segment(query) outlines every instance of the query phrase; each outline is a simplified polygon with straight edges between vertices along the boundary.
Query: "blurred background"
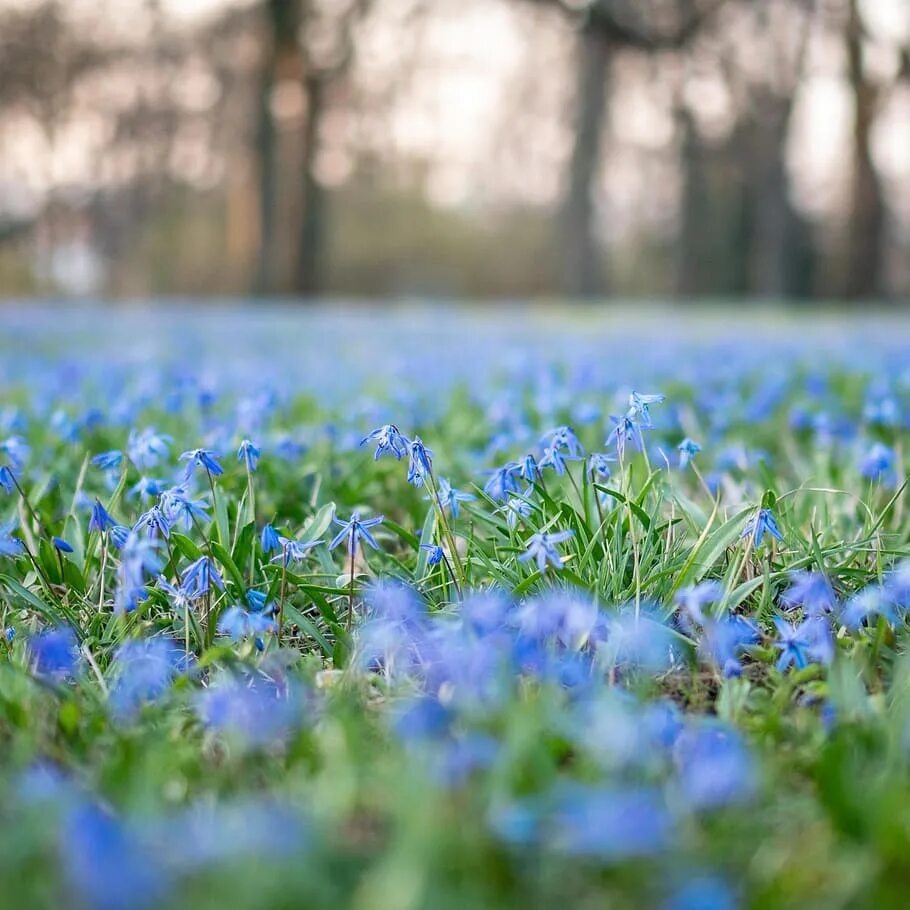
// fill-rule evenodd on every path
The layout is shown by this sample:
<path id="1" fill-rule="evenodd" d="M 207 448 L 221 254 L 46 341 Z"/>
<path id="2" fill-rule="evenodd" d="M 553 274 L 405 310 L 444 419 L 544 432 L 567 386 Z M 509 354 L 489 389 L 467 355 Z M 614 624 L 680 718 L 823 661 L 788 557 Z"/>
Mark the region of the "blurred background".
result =
<path id="1" fill-rule="evenodd" d="M 906 0 L 0 0 L 0 296 L 138 297 L 158 295 L 510 298 L 541 297 L 780 298 L 902 301 L 910 295 L 910 2 Z"/>

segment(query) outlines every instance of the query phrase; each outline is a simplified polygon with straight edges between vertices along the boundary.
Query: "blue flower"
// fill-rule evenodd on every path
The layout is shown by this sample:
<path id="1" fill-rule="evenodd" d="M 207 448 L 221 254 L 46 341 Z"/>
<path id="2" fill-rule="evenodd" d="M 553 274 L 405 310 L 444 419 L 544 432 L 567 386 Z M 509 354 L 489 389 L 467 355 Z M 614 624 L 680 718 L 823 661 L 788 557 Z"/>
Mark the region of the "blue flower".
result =
<path id="1" fill-rule="evenodd" d="M 180 459 L 188 461 L 185 472 L 185 479 L 189 480 L 194 470 L 198 467 L 203 469 L 210 477 L 219 476 L 223 474 L 223 469 L 217 461 L 218 455 L 213 451 L 202 448 L 198 448 L 181 454 Z"/>
<path id="2" fill-rule="evenodd" d="M 428 566 L 435 566 L 442 562 L 444 558 L 444 552 L 442 547 L 434 544 L 421 544 L 419 549 L 427 551 L 430 554 L 427 560 Z"/>
<path id="3" fill-rule="evenodd" d="M 187 567 L 183 574 L 183 583 L 186 589 L 194 592 L 194 597 L 200 597 L 208 593 L 213 585 L 223 591 L 224 583 L 217 569 L 209 556 L 202 556 Z"/>
<path id="4" fill-rule="evenodd" d="M 410 484 L 418 487 L 423 485 L 425 478 L 432 473 L 432 461 L 433 453 L 423 443 L 419 436 L 415 437 L 408 445 L 408 455 L 409 459 L 407 479 Z"/>
<path id="5" fill-rule="evenodd" d="M 592 480 L 609 478 L 611 474 L 610 464 L 616 462 L 616 456 L 608 453 L 593 453 L 589 456 L 587 468 L 589 476 Z"/>
<path id="6" fill-rule="evenodd" d="M 539 462 L 539 468 L 552 467 L 558 476 L 562 476 L 567 472 L 566 460 L 579 460 L 580 456 L 574 456 L 570 454 L 563 454 L 562 451 L 554 447 L 546 449 Z"/>
<path id="7" fill-rule="evenodd" d="M 520 477 L 529 484 L 532 484 L 541 477 L 540 467 L 537 462 L 533 454 L 528 453 L 522 460 L 520 464 Z"/>
<path id="8" fill-rule="evenodd" d="M 820 617 L 814 617 L 804 620 L 799 626 L 795 626 L 780 617 L 775 617 L 774 622 L 779 636 L 774 645 L 781 652 L 776 663 L 777 671 L 784 672 L 790 665 L 797 669 L 803 669 L 811 663 L 816 662 L 827 664 L 833 659 L 833 643 L 829 626 L 826 620 Z"/>
<path id="9" fill-rule="evenodd" d="M 79 659 L 78 642 L 72 629 L 65 627 L 42 632 L 29 638 L 29 648 L 34 660 L 34 668 L 37 675 L 57 680 L 72 678 Z"/>
<path id="10" fill-rule="evenodd" d="M 572 458 L 577 458 L 584 455 L 584 449 L 572 428 L 568 426 L 560 426 L 545 433 L 541 439 L 541 444 L 549 444 L 544 446 L 553 449 L 566 449 Z"/>
<path id="11" fill-rule="evenodd" d="M 484 490 L 494 501 L 502 502 L 508 499 L 511 493 L 520 493 L 520 486 L 516 475 L 521 471 L 521 465 L 510 461 L 504 465 L 491 471 L 485 472 L 491 476 L 485 485 Z"/>
<path id="12" fill-rule="evenodd" d="M 757 788 L 757 773 L 754 759 L 737 731 L 720 724 L 696 724 L 682 733 L 674 746 L 674 756 L 680 788 L 687 801 L 694 809 L 707 810 L 747 801 L 753 797 Z"/>
<path id="13" fill-rule="evenodd" d="M 629 409 L 626 416 L 640 424 L 642 427 L 649 428 L 653 426 L 650 415 L 649 407 L 654 404 L 659 404 L 666 400 L 666 396 L 659 394 L 642 394 L 632 391 L 629 398 Z"/>
<path id="14" fill-rule="evenodd" d="M 821 615 L 832 612 L 836 604 L 836 596 L 828 578 L 822 572 L 800 571 L 790 572 L 790 585 L 781 597 L 782 603 L 790 609 L 802 606 L 806 614 L 812 616 Z"/>
<path id="15" fill-rule="evenodd" d="M 347 522 L 340 520 L 336 515 L 333 519 L 335 524 L 343 528 L 330 543 L 330 549 L 334 549 L 343 541 L 347 541 L 348 555 L 355 556 L 358 548 L 358 542 L 362 540 L 376 550 L 379 546 L 368 529 L 378 525 L 384 521 L 384 516 L 379 516 L 368 519 L 361 520 L 358 511 L 354 511 Z"/>
<path id="16" fill-rule="evenodd" d="M 766 533 L 780 541 L 784 540 L 783 536 L 770 509 L 763 508 L 750 518 L 741 534 L 741 539 L 751 536 L 753 546 L 757 548 L 761 546 Z"/>
<path id="17" fill-rule="evenodd" d="M 459 503 L 473 501 L 477 498 L 472 494 L 460 491 L 452 487 L 449 481 L 444 478 L 440 478 L 438 485 L 438 496 L 440 507 L 449 509 L 456 520 L 459 516 Z M 432 498 L 428 496 L 424 499 L 429 500 Z"/>
<path id="18" fill-rule="evenodd" d="M 60 553 L 73 553 L 74 551 L 72 546 L 65 540 L 59 537 L 52 537 L 52 544 Z"/>
<path id="19" fill-rule="evenodd" d="M 218 627 L 218 632 L 236 641 L 241 641 L 247 638 L 254 638 L 257 648 L 262 650 L 264 646 L 263 636 L 277 632 L 277 622 L 261 612 L 250 612 L 238 605 L 234 605 L 225 610 L 219 618 Z"/>
<path id="20" fill-rule="evenodd" d="M 244 439 L 239 446 L 237 453 L 237 457 L 238 461 L 244 463 L 248 471 L 255 472 L 257 468 L 259 459 L 261 455 L 261 450 L 252 442 L 248 439 Z"/>
<path id="21" fill-rule="evenodd" d="M 305 558 L 308 551 L 325 542 L 321 539 L 312 541 L 299 541 L 292 538 L 280 537 L 281 553 L 276 556 L 273 561 L 281 560 L 284 566 L 288 565 L 292 562 L 300 562 Z"/>
<path id="22" fill-rule="evenodd" d="M 686 437 L 677 447 L 679 454 L 679 468 L 682 469 L 686 468 L 695 455 L 701 452 L 701 446 L 690 438 Z"/>
<path id="23" fill-rule="evenodd" d="M 22 543 L 19 539 L 12 536 L 12 532 L 15 527 L 15 522 L 10 522 L 5 524 L 0 524 L 0 556 L 15 557 L 21 555 L 24 551 L 24 547 Z"/>
<path id="24" fill-rule="evenodd" d="M 619 417 L 611 415 L 610 420 L 613 425 L 613 427 L 604 444 L 608 446 L 615 445 L 620 461 L 624 458 L 626 444 L 629 442 L 637 443 L 638 437 L 636 425 L 630 417 L 626 416 Z"/>
<path id="25" fill-rule="evenodd" d="M 11 470 L 8 466 L 4 465 L 0 467 L 0 486 L 8 495 L 12 495 L 16 487 L 16 482 L 13 474 Z"/>
<path id="26" fill-rule="evenodd" d="M 140 515 L 133 529 L 137 531 L 145 528 L 147 535 L 151 538 L 159 536 L 169 540 L 171 528 L 171 522 L 160 507 L 156 505 Z"/>
<path id="27" fill-rule="evenodd" d="M 121 465 L 124 458 L 124 453 L 118 450 L 111 450 L 93 457 L 90 463 L 107 471 L 117 470 Z"/>
<path id="28" fill-rule="evenodd" d="M 373 460 L 377 460 L 385 453 L 392 454 L 398 461 L 407 453 L 410 443 L 407 437 L 403 436 L 395 425 L 387 424 L 374 430 L 360 441 L 361 446 L 372 441 L 376 443 L 376 447 Z"/>
<path id="29" fill-rule="evenodd" d="M 859 469 L 861 476 L 887 484 L 893 484 L 896 479 L 896 455 L 894 450 L 880 443 L 876 443 L 861 459 Z"/>
<path id="30" fill-rule="evenodd" d="M 281 549 L 281 540 L 276 530 L 271 524 L 267 524 L 262 530 L 260 544 L 263 554 L 268 555 Z"/>
<path id="31" fill-rule="evenodd" d="M 131 461 L 141 470 L 156 467 L 161 459 L 166 458 L 168 454 L 171 437 L 157 433 L 154 428 L 150 427 L 140 432 L 132 430 L 129 436 L 127 450 Z"/>
<path id="32" fill-rule="evenodd" d="M 96 531 L 103 532 L 114 527 L 117 523 L 107 511 L 98 498 L 96 498 L 91 510 L 91 514 L 88 529 L 89 533 Z"/>
<path id="33" fill-rule="evenodd" d="M 539 571 L 545 572 L 549 563 L 560 569 L 562 565 L 561 557 L 555 545 L 570 539 L 574 532 L 569 530 L 553 533 L 544 533 L 540 532 L 533 534 L 527 542 L 527 550 L 517 558 L 521 562 L 535 560 Z"/>
<path id="34" fill-rule="evenodd" d="M 110 694 L 111 704 L 115 715 L 121 718 L 131 717 L 145 704 L 155 701 L 165 694 L 178 674 L 187 668 L 188 658 L 175 641 L 165 637 L 154 637 L 147 639 L 137 639 L 126 641 L 116 649 L 112 666 L 115 681 Z"/>
<path id="35" fill-rule="evenodd" d="M 189 531 L 196 521 L 206 523 L 210 520 L 207 512 L 208 504 L 203 500 L 190 500 L 186 486 L 177 486 L 162 492 L 159 502 L 160 508 L 168 521 L 172 526 L 182 522 L 184 529 Z"/>
<path id="36" fill-rule="evenodd" d="M 704 625 L 705 621 L 703 609 L 706 605 L 718 602 L 723 595 L 723 586 L 716 580 L 708 580 L 680 590 L 675 595 L 676 602 L 686 611 L 688 618 L 700 625 Z"/>

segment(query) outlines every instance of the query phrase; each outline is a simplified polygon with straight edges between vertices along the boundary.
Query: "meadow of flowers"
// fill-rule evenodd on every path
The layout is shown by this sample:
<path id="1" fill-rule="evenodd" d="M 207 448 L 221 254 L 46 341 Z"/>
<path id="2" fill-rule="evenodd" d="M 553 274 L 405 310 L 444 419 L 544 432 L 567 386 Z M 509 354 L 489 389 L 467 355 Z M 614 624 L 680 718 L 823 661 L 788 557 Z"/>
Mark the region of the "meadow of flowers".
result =
<path id="1" fill-rule="evenodd" d="M 157 308 L 140 314 L 12 309 L 0 318 L 0 905 L 19 908 L 360 908 L 370 910 L 555 907 L 702 910 L 907 907 L 910 878 L 910 515 L 905 496 L 910 384 L 904 325 L 788 319 L 703 331 L 662 316 L 633 326 L 513 310 L 480 317 L 449 311 L 275 313 Z"/>

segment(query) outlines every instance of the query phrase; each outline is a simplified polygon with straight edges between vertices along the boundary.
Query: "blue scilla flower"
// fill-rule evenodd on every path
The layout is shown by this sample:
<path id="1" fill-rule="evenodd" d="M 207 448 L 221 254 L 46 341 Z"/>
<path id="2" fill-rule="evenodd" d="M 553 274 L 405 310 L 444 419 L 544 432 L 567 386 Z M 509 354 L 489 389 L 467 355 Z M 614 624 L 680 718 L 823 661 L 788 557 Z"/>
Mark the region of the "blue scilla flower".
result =
<path id="1" fill-rule="evenodd" d="M 610 464 L 616 462 L 616 455 L 605 453 L 592 453 L 588 459 L 587 469 L 589 477 L 593 480 L 602 479 L 608 479 L 611 475 L 611 469 Z"/>
<path id="2" fill-rule="evenodd" d="M 268 555 L 281 549 L 281 541 L 276 529 L 270 524 L 266 524 L 261 533 L 260 546 L 264 555 Z"/>
<path id="3" fill-rule="evenodd" d="M 132 717 L 144 705 L 159 699 L 167 692 L 178 675 L 187 669 L 189 659 L 186 654 L 173 639 L 161 636 L 151 638 L 129 640 L 120 645 L 115 652 L 112 667 L 114 682 L 110 694 L 110 701 L 115 716 L 121 719 Z"/>
<path id="4" fill-rule="evenodd" d="M 606 446 L 615 445 L 620 460 L 623 459 L 627 443 L 631 441 L 634 445 L 637 442 L 638 436 L 636 425 L 630 417 L 624 416 L 619 417 L 611 415 L 610 420 L 613 426 L 605 442 Z"/>
<path id="5" fill-rule="evenodd" d="M 197 467 L 203 469 L 209 477 L 219 476 L 223 474 L 223 469 L 217 460 L 219 456 L 214 452 L 210 450 L 202 448 L 186 451 L 180 455 L 180 460 L 186 460 L 187 464 L 184 475 L 186 480 L 190 478 Z"/>
<path id="6" fill-rule="evenodd" d="M 520 497 L 511 497 L 504 506 L 497 510 L 505 514 L 507 522 L 510 528 L 513 529 L 517 526 L 519 520 L 527 519 L 531 515 L 533 508 L 531 502 L 524 498 Z"/>
<path id="7" fill-rule="evenodd" d="M 815 662 L 828 664 L 833 657 L 833 646 L 827 621 L 820 617 L 812 617 L 803 621 L 799 626 L 795 626 L 780 617 L 774 617 L 774 623 L 778 632 L 778 639 L 773 645 L 781 652 L 776 664 L 777 669 L 783 673 L 790 665 L 799 670 Z"/>
<path id="8" fill-rule="evenodd" d="M 666 400 L 666 396 L 661 394 L 641 394 L 635 391 L 632 391 L 629 398 L 629 408 L 627 412 L 627 417 L 638 423 L 643 427 L 649 428 L 653 426 L 649 409 L 651 405 L 658 404 Z"/>
<path id="9" fill-rule="evenodd" d="M 521 468 L 519 463 L 511 461 L 499 467 L 485 473 L 489 474 L 490 478 L 484 486 L 484 490 L 495 502 L 505 502 L 511 494 L 520 492 L 520 486 L 518 478 Z"/>
<path id="10" fill-rule="evenodd" d="M 779 541 L 784 541 L 783 536 L 779 529 L 774 516 L 770 509 L 763 508 L 750 518 L 741 534 L 741 539 L 751 536 L 752 545 L 757 548 L 762 545 L 766 533 Z"/>
<path id="11" fill-rule="evenodd" d="M 224 583 L 216 567 L 210 557 L 204 555 L 189 565 L 183 573 L 183 582 L 187 589 L 194 591 L 196 597 L 200 597 L 208 593 L 213 585 L 223 591 Z"/>
<path id="12" fill-rule="evenodd" d="M 376 446 L 374 454 L 374 460 L 378 460 L 382 455 L 387 453 L 392 455 L 399 461 L 408 451 L 410 441 L 400 433 L 399 429 L 394 424 L 386 424 L 374 430 L 360 441 L 361 447 L 369 442 L 375 442 Z"/>
<path id="13" fill-rule="evenodd" d="M 140 515 L 133 528 L 137 531 L 145 529 L 148 537 L 153 538 L 160 536 L 169 540 L 172 523 L 161 508 L 156 505 Z"/>
<path id="14" fill-rule="evenodd" d="M 566 426 L 560 426 L 546 432 L 541 439 L 541 443 L 546 448 L 561 450 L 566 449 L 573 458 L 584 456 L 584 449 L 579 440 L 572 427 Z"/>
<path id="15" fill-rule="evenodd" d="M 552 533 L 536 532 L 527 542 L 527 550 L 517 558 L 521 563 L 534 559 L 540 572 L 545 572 L 549 564 L 561 569 L 562 561 L 556 545 L 570 539 L 574 533 L 571 529 L 559 532 Z"/>
<path id="16" fill-rule="evenodd" d="M 377 516 L 369 519 L 361 520 L 359 512 L 355 510 L 348 521 L 344 521 L 335 516 L 333 522 L 343 528 L 330 543 L 330 549 L 335 549 L 341 542 L 346 541 L 349 555 L 355 556 L 358 548 L 358 542 L 362 540 L 375 549 L 379 549 L 379 545 L 372 536 L 369 529 L 378 525 L 384 521 L 384 516 Z"/>
<path id="17" fill-rule="evenodd" d="M 832 612 L 836 605 L 836 596 L 829 580 L 824 573 L 802 570 L 790 572 L 790 584 L 781 597 L 781 602 L 787 607 L 792 609 L 802 605 L 805 614 L 812 616 L 822 615 Z"/>
<path id="18" fill-rule="evenodd" d="M 739 616 L 731 616 L 718 619 L 706 619 L 699 642 L 699 650 L 703 658 L 718 667 L 725 678 L 739 677 L 743 670 L 740 658 L 745 648 L 757 643 L 760 637 L 758 629 L 751 621 Z"/>
<path id="19" fill-rule="evenodd" d="M 74 551 L 73 547 L 65 539 L 58 537 L 52 537 L 52 544 L 58 552 L 65 553 L 73 553 Z"/>
<path id="20" fill-rule="evenodd" d="M 0 467 L 0 487 L 7 495 L 12 495 L 16 487 L 16 482 L 13 474 L 11 470 L 8 466 L 4 465 Z"/>
<path id="21" fill-rule="evenodd" d="M 321 539 L 312 541 L 301 541 L 291 538 L 281 537 L 279 540 L 281 551 L 272 561 L 281 561 L 284 566 L 288 565 L 292 562 L 298 562 L 302 561 L 310 550 L 325 542 Z"/>
<path id="22" fill-rule="evenodd" d="M 521 478 L 529 484 L 532 484 L 541 478 L 541 472 L 540 467 L 534 455 L 529 453 L 521 460 L 519 473 Z"/>
<path id="23" fill-rule="evenodd" d="M 159 506 L 165 516 L 172 526 L 182 524 L 183 528 L 188 531 L 192 528 L 195 522 L 207 523 L 209 519 L 207 511 L 208 505 L 204 500 L 192 500 L 189 496 L 186 486 L 177 486 L 162 492 L 159 502 Z"/>
<path id="24" fill-rule="evenodd" d="M 273 612 L 274 606 L 268 599 L 267 592 L 255 590 L 249 590 L 246 594 L 246 600 L 249 608 L 255 612 Z"/>
<path id="25" fill-rule="evenodd" d="M 438 498 L 441 509 L 447 508 L 451 511 L 453 518 L 458 519 L 460 508 L 459 503 L 473 501 L 477 498 L 472 494 L 460 491 L 451 486 L 450 482 L 444 478 L 440 478 L 438 485 Z M 424 499 L 429 500 L 432 498 L 428 496 Z"/>
<path id="26" fill-rule="evenodd" d="M 31 449 L 23 437 L 19 435 L 14 435 L 0 442 L 0 452 L 6 455 L 12 469 L 17 472 L 22 472 L 31 453 Z"/>
<path id="27" fill-rule="evenodd" d="M 893 449 L 880 443 L 876 443 L 863 456 L 860 461 L 859 470 L 862 477 L 888 484 L 893 484 L 896 479 L 896 455 Z"/>
<path id="28" fill-rule="evenodd" d="M 261 651 L 264 647 L 263 637 L 277 632 L 277 622 L 264 613 L 248 611 L 239 605 L 233 605 L 224 611 L 219 618 L 218 627 L 218 632 L 238 642 L 253 637 L 257 646 Z"/>
<path id="29" fill-rule="evenodd" d="M 33 657 L 35 674 L 55 680 L 71 678 L 75 671 L 79 658 L 78 643 L 74 632 L 68 627 L 50 629 L 29 638 L 29 649 Z"/>
<path id="30" fill-rule="evenodd" d="M 237 458 L 239 462 L 243 463 L 248 471 L 252 472 L 256 471 L 261 454 L 261 449 L 248 439 L 244 439 L 240 444 L 237 453 Z"/>
<path id="31" fill-rule="evenodd" d="M 164 480 L 143 476 L 130 489 L 130 497 L 138 496 L 142 502 L 147 502 L 158 498 L 167 488 L 167 484 Z"/>
<path id="32" fill-rule="evenodd" d="M 0 556 L 12 557 L 16 557 L 25 552 L 24 546 L 18 538 L 12 536 L 12 533 L 15 528 L 15 522 L 9 522 L 5 524 L 0 524 Z"/>
<path id="33" fill-rule="evenodd" d="M 574 456 L 570 454 L 565 454 L 559 449 L 552 447 L 545 450 L 539 462 L 540 469 L 548 468 L 553 468 L 557 475 L 561 476 L 565 475 L 567 469 L 566 460 L 579 460 L 581 456 Z"/>
<path id="34" fill-rule="evenodd" d="M 102 533 L 107 530 L 114 527 L 117 523 L 107 511 L 98 498 L 96 498 L 91 510 L 91 514 L 88 527 L 89 533 L 97 531 Z"/>
<path id="35" fill-rule="evenodd" d="M 128 441 L 127 450 L 130 459 L 140 470 L 144 470 L 156 467 L 162 459 L 168 458 L 171 436 L 160 434 L 151 426 L 141 431 L 131 430 Z"/>
<path id="36" fill-rule="evenodd" d="M 758 782 L 756 763 L 744 741 L 735 730 L 719 723 L 695 723 L 678 737 L 673 750 L 679 788 L 687 803 L 696 810 L 709 810 L 751 800 L 756 793 Z"/>
<path id="37" fill-rule="evenodd" d="M 111 450 L 92 457 L 91 462 L 92 464 L 106 471 L 112 471 L 118 469 L 122 465 L 124 458 L 124 453 L 118 450 Z"/>
<path id="38" fill-rule="evenodd" d="M 710 604 L 717 603 L 723 595 L 723 586 L 718 580 L 707 580 L 678 591 L 675 596 L 676 603 L 683 608 L 689 620 L 699 625 L 705 625 L 704 607 Z"/>
<path id="39" fill-rule="evenodd" d="M 111 542 L 118 550 L 122 550 L 124 546 L 129 538 L 131 531 L 128 527 L 122 525 L 114 524 L 110 529 L 109 534 L 109 538 Z"/>
<path id="40" fill-rule="evenodd" d="M 701 446 L 690 438 L 686 437 L 677 447 L 679 458 L 678 464 L 680 469 L 685 469 L 696 455 L 701 451 Z"/>
<path id="41" fill-rule="evenodd" d="M 428 566 L 435 566 L 442 562 L 444 558 L 444 552 L 441 546 L 433 544 L 421 544 L 420 549 L 428 552 L 429 554 L 427 561 Z"/>
<path id="42" fill-rule="evenodd" d="M 874 584 L 865 587 L 850 597 L 840 614 L 839 619 L 850 631 L 855 631 L 875 617 L 882 616 L 893 628 L 900 622 L 900 613 L 894 599 L 884 585 Z"/>
<path id="43" fill-rule="evenodd" d="M 432 451 L 425 446 L 419 436 L 415 436 L 408 445 L 408 455 L 409 459 L 407 479 L 410 484 L 418 487 L 423 485 L 425 478 L 432 473 Z"/>
<path id="44" fill-rule="evenodd" d="M 703 874 L 692 877 L 678 888 L 663 906 L 662 910 L 737 910 L 739 903 L 734 892 L 726 882 L 712 875 Z"/>

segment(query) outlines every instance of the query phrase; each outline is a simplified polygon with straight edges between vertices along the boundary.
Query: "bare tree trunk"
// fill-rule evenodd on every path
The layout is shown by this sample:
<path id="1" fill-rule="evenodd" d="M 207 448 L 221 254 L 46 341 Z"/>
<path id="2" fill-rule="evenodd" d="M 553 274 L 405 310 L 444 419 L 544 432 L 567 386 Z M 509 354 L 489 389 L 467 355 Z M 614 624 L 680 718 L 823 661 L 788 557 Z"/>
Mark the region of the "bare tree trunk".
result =
<path id="1" fill-rule="evenodd" d="M 879 296 L 883 290 L 882 274 L 886 216 L 881 182 L 872 157 L 871 134 L 875 122 L 877 103 L 877 91 L 875 86 L 866 76 L 863 59 L 863 30 L 858 0 L 849 0 L 849 15 L 846 32 L 846 44 L 849 78 L 855 106 L 853 137 L 853 167 L 849 229 L 848 270 L 844 286 L 845 295 L 852 298 L 861 297 L 869 298 Z"/>
<path id="2" fill-rule="evenodd" d="M 607 114 L 607 89 L 610 72 L 611 42 L 594 28 L 584 27 L 579 35 L 575 135 L 563 207 L 564 289 L 570 295 L 589 298 L 601 296 L 606 293 L 606 283 L 601 260 L 602 252 L 595 235 L 595 197 L 600 169 Z"/>
<path id="3" fill-rule="evenodd" d="M 318 75 L 305 80 L 307 107 L 302 150 L 302 210 L 296 280 L 297 290 L 303 295 L 314 296 L 324 291 L 325 241 L 327 233 L 327 201 L 325 189 L 316 177 L 315 169 L 319 148 L 319 135 L 325 109 L 326 82 Z"/>

